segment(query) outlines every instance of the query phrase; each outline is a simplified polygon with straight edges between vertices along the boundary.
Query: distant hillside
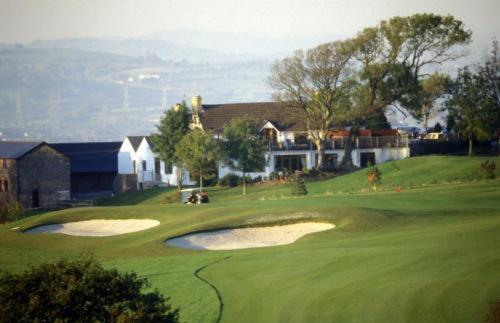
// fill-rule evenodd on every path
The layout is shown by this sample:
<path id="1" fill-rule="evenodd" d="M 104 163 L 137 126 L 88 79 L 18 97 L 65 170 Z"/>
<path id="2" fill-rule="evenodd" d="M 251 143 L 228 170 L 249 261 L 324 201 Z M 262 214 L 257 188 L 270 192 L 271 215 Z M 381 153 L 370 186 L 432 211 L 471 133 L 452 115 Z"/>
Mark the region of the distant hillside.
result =
<path id="1" fill-rule="evenodd" d="M 289 55 L 297 48 L 309 48 L 321 43 L 342 38 L 338 36 L 299 37 L 295 36 L 280 37 L 256 36 L 229 32 L 165 31 L 138 38 L 125 39 L 115 38 L 80 38 L 74 39 L 40 40 L 27 44 L 0 44 L 0 111 L 4 112 L 0 121 L 0 139 L 22 139 L 60 141 L 103 140 L 121 140 L 124 136 L 132 134 L 148 134 L 155 130 L 155 123 L 165 109 L 182 100 L 200 94 L 206 103 L 227 103 L 234 102 L 267 101 L 271 99 L 272 91 L 267 81 L 271 65 L 275 59 Z M 439 67 L 441 71 L 454 73 L 459 67 L 479 59 L 477 48 L 480 44 L 475 44 L 470 55 L 458 61 Z M 391 118 L 396 122 L 402 117 L 398 115 Z"/>
<path id="2" fill-rule="evenodd" d="M 148 134 L 155 130 L 154 125 L 165 109 L 180 101 L 193 95 L 201 94 L 207 103 L 269 100 L 271 92 L 266 82 L 270 61 L 260 60 L 193 63 L 186 61 L 166 61 L 153 54 L 129 56 L 114 53 L 54 47 L 40 48 L 18 45 L 5 45 L 0 48 L 0 111 L 6 111 L 0 120 L 0 139 L 17 140 L 21 139 L 63 141 L 121 140 L 128 134 Z"/>
<path id="3" fill-rule="evenodd" d="M 156 56 L 166 61 L 187 62 L 192 63 L 209 62 L 213 63 L 231 60 L 235 57 L 219 52 L 204 48 L 174 43 L 159 39 L 142 39 L 138 38 L 118 39 L 110 39 L 106 38 L 102 39 L 92 38 L 76 38 L 74 39 L 44 40 L 38 40 L 26 45 L 25 48 L 36 49 L 70 49 L 91 51 L 105 53 L 110 53 L 135 57 L 145 57 Z"/>

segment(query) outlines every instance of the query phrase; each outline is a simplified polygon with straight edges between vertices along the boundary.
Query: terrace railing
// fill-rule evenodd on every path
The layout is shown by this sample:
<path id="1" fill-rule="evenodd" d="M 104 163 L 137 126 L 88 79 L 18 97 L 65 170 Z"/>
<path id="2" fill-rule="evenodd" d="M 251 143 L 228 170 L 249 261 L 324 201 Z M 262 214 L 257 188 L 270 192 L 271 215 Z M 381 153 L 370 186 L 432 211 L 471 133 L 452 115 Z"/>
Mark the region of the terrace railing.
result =
<path id="1" fill-rule="evenodd" d="M 353 144 L 353 149 L 362 149 L 385 148 L 404 148 L 408 147 L 408 138 L 399 136 L 387 136 L 383 137 L 358 137 Z M 269 149 L 272 151 L 301 151 L 316 150 L 316 145 L 311 141 L 304 143 L 294 143 L 290 141 L 278 143 L 269 142 Z M 343 137 L 334 137 L 325 141 L 325 150 L 344 150 L 347 138 Z"/>
<path id="2" fill-rule="evenodd" d="M 138 182 L 153 182 L 155 178 L 153 171 L 146 171 L 142 170 L 138 172 Z"/>

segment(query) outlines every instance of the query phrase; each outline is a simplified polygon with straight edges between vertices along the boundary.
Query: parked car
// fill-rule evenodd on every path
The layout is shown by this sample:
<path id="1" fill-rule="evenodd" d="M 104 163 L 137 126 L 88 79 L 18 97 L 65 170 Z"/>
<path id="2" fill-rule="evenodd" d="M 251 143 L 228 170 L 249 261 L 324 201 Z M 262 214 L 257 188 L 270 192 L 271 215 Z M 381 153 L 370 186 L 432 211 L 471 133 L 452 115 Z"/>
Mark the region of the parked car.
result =
<path id="1" fill-rule="evenodd" d="M 411 139 L 417 138 L 420 131 L 421 130 L 417 127 L 401 126 L 400 126 L 396 128 L 398 132 L 399 135 L 406 135 Z"/>
<path id="2" fill-rule="evenodd" d="M 426 140 L 430 140 L 443 141 L 447 140 L 447 136 L 443 133 L 435 132 L 430 132 L 425 135 L 423 139 Z"/>

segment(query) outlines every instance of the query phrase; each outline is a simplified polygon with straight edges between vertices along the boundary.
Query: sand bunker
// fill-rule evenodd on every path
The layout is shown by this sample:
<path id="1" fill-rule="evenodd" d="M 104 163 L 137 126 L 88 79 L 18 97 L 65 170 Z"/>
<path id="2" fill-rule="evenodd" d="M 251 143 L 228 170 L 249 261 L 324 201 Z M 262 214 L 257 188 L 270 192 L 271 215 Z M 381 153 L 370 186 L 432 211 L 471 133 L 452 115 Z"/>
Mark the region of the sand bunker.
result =
<path id="1" fill-rule="evenodd" d="M 231 229 L 227 229 L 209 232 L 194 233 L 167 240 L 166 243 L 173 246 L 190 249 L 213 250 L 227 250 L 251 248 L 291 244 L 300 238 L 308 234 L 321 231 L 329 230 L 335 227 L 335 225 L 328 223 L 307 222 L 278 226 Z"/>
<path id="2" fill-rule="evenodd" d="M 43 225 L 29 229 L 23 232 L 28 234 L 37 233 L 59 233 L 76 236 L 111 236 L 134 232 L 145 230 L 156 226 L 160 224 L 160 222 L 156 220 L 146 219 L 128 219 L 124 220 L 91 220 L 58 224 Z"/>

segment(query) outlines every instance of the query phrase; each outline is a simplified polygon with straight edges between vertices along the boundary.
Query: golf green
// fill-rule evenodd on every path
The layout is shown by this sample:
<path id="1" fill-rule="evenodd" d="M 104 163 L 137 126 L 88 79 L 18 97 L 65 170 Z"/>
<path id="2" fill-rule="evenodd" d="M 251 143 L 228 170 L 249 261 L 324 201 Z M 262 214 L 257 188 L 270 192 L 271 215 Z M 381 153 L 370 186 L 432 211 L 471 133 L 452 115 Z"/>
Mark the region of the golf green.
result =
<path id="1" fill-rule="evenodd" d="M 18 272 L 27 268 L 28 264 L 36 264 L 61 258 L 74 258 L 85 252 L 90 252 L 106 266 L 126 271 L 132 270 L 145 277 L 180 309 L 182 322 L 473 322 L 483 321 L 491 302 L 500 299 L 500 181 L 480 179 L 479 163 L 485 158 L 447 157 L 425 157 L 381 164 L 382 184 L 377 192 L 368 191 L 365 169 L 339 178 L 308 182 L 309 196 L 296 198 L 291 197 L 287 185 L 251 185 L 248 197 L 240 197 L 241 188 L 211 188 L 210 192 L 213 203 L 206 205 L 161 204 L 163 195 L 172 194 L 172 190 L 156 189 L 140 197 L 133 195 L 135 205 L 128 205 L 126 198 L 105 201 L 108 206 L 63 210 L 35 216 L 0 226 L 0 262 L 2 270 Z M 335 229 L 307 235 L 290 245 L 227 251 L 186 250 L 166 245 L 165 239 L 192 232 L 222 228 L 297 222 L 302 221 L 320 221 L 336 224 Z M 108 237 L 80 237 L 57 234 L 23 234 L 22 230 L 41 224 L 79 221 L 91 219 L 152 219 L 160 221 L 160 225 L 144 231 Z M 397 193 L 393 187 L 403 187 Z"/>

